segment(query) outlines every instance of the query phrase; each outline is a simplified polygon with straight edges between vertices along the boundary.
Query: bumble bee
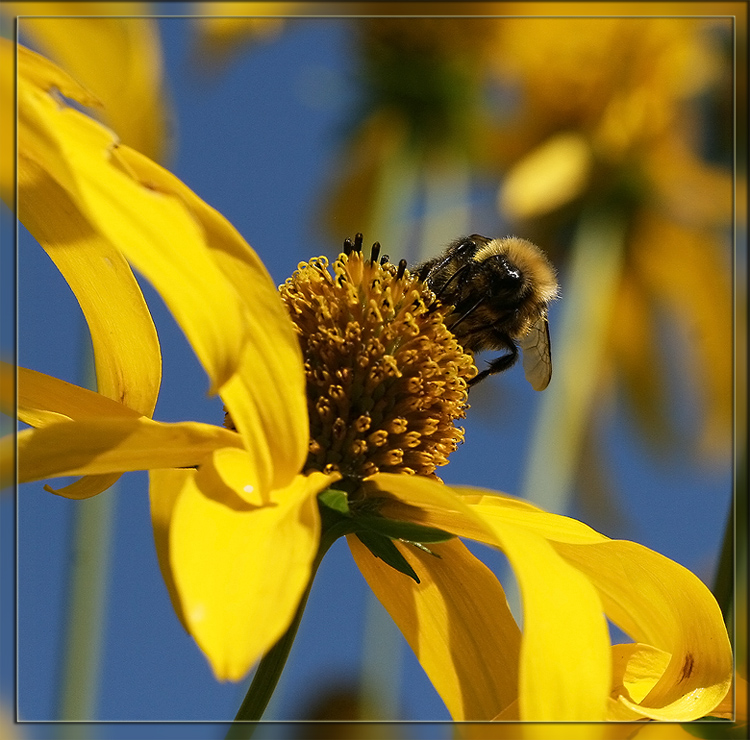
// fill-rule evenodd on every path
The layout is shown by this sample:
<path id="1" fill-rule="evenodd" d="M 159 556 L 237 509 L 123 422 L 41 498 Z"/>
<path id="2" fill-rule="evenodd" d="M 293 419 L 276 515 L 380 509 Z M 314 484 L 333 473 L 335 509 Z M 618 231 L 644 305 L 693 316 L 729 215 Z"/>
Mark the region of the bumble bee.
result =
<path id="1" fill-rule="evenodd" d="M 472 379 L 468 385 L 474 385 L 488 376 L 509 369 L 518 359 L 519 345 L 523 352 L 523 365 L 526 378 L 535 390 L 545 390 L 551 378 L 550 340 L 547 319 L 548 303 L 559 296 L 555 271 L 544 253 L 531 242 L 517 237 L 493 239 L 474 234 L 454 240 L 441 255 L 415 266 L 414 271 L 430 288 L 441 303 L 455 306 L 455 310 L 447 319 L 447 325 L 465 349 L 475 353 L 485 350 L 506 350 L 505 354 L 491 361 L 488 367 Z"/>

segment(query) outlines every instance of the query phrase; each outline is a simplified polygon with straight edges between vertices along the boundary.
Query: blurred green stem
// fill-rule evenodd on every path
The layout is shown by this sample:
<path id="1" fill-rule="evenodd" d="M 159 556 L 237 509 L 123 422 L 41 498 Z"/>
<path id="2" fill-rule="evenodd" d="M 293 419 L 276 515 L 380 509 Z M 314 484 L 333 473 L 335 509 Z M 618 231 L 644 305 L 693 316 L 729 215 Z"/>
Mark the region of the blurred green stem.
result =
<path id="1" fill-rule="evenodd" d="M 436 156 L 426 163 L 424 170 L 424 214 L 418 259 L 422 261 L 434 256 L 455 238 L 471 233 L 470 222 L 470 204 L 471 171 L 467 161 L 459 156 L 447 153 L 440 156 Z"/>
<path id="2" fill-rule="evenodd" d="M 74 528 L 71 547 L 70 577 L 66 621 L 66 630 L 58 715 L 61 720 L 90 721 L 94 719 L 98 692 L 101 654 L 105 627 L 105 613 L 111 544 L 113 540 L 116 486 L 88 500 L 73 502 Z M 86 327 L 83 357 L 85 387 L 95 387 L 93 360 Z M 85 725 L 60 724 L 59 737 L 80 740 L 89 733 Z"/>
<path id="3" fill-rule="evenodd" d="M 377 240 L 382 246 L 382 253 L 393 257 L 396 263 L 402 257 L 409 259 L 410 255 L 404 254 L 410 217 L 410 210 L 415 200 L 418 182 L 418 167 L 415 156 L 410 151 L 400 151 L 387 158 L 378 171 L 378 178 L 368 221 L 364 229 L 365 247 Z"/>
<path id="4" fill-rule="evenodd" d="M 583 436 L 600 388 L 602 361 L 623 264 L 626 223 L 618 212 L 608 208 L 592 209 L 582 214 L 574 241 L 569 265 L 562 288 L 560 331 L 552 349 L 554 373 L 550 388 L 542 395 L 523 488 L 525 497 L 545 509 L 557 513 L 566 513 L 571 495 L 580 455 Z"/>

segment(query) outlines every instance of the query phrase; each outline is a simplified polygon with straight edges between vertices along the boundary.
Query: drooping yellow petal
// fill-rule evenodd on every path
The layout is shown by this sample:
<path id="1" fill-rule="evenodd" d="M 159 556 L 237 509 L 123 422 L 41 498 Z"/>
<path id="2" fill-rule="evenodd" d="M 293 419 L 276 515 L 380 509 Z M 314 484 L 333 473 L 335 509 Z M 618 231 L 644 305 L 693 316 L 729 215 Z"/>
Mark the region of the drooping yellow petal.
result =
<path id="1" fill-rule="evenodd" d="M 136 411 L 97 393 L 45 374 L 19 366 L 17 370 L 18 376 L 18 416 L 19 420 L 33 427 L 43 427 L 56 422 L 73 420 L 113 418 L 134 419 L 143 415 Z M 4 362 L 0 364 L 4 378 L 14 370 L 11 366 Z"/>
<path id="2" fill-rule="evenodd" d="M 246 332 L 242 305 L 231 285 L 213 260 L 206 245 L 206 234 L 185 203 L 173 196 L 142 184 L 112 155 L 116 142 L 111 132 L 75 109 L 62 105 L 46 92 L 52 87 L 59 87 L 63 71 L 49 72 L 55 65 L 19 46 L 19 140 L 19 166 L 31 159 L 60 185 L 93 229 L 117 249 L 154 284 L 175 316 L 208 373 L 214 391 L 230 378 L 238 365 Z M 75 83 L 69 80 L 62 91 L 81 98 Z"/>
<path id="3" fill-rule="evenodd" d="M 65 498 L 77 500 L 81 500 L 93 497 L 105 491 L 116 483 L 122 475 L 118 473 L 113 474 L 87 475 L 82 477 L 70 484 L 61 488 L 54 488 L 48 485 L 43 486 L 45 490 Z"/>
<path id="4" fill-rule="evenodd" d="M 128 263 L 112 243 L 97 233 L 67 192 L 36 162 L 21 151 L 19 155 L 18 208 L 19 219 L 45 250 L 60 271 L 78 300 L 90 330 L 93 346 L 98 392 L 148 416 L 152 415 L 158 394 L 161 377 L 161 354 L 155 328 L 141 291 Z"/>
<path id="5" fill-rule="evenodd" d="M 225 491 L 201 490 L 198 476 L 185 476 L 172 513 L 169 536 L 170 560 L 173 582 L 182 604 L 182 611 L 190 632 L 206 655 L 219 680 L 239 680 L 274 645 L 290 624 L 309 580 L 319 541 L 320 525 L 316 496 L 334 478 L 317 473 L 309 477 L 299 476 L 285 489 L 273 493 L 273 504 L 258 507 L 245 503 L 239 495 L 228 506 Z M 161 495 L 152 485 L 152 498 Z"/>
<path id="6" fill-rule="evenodd" d="M 517 529 L 524 529 L 548 539 L 560 555 L 584 574 L 599 592 L 608 617 L 633 639 L 672 656 L 668 667 L 651 686 L 651 691 L 634 705 L 625 697 L 620 698 L 623 705 L 643 716 L 672 721 L 688 721 L 707 715 L 723 698 L 731 681 L 731 648 L 718 604 L 706 586 L 687 569 L 659 554 L 635 543 L 610 540 L 576 520 L 545 512 L 530 504 L 505 496 L 483 495 L 475 489 L 455 487 L 463 500 L 486 521 L 503 521 Z M 430 517 L 429 524 L 445 528 L 444 515 Z M 647 676 L 641 676 L 641 687 L 649 680 Z"/>
<path id="7" fill-rule="evenodd" d="M 524 616 L 524 624 L 519 697 L 520 717 L 527 721 L 600 721 L 605 718 L 611 671 L 608 629 L 598 594 L 585 576 L 560 558 L 549 543 L 541 537 L 507 526 L 494 525 L 494 529 L 509 560 L 520 587 Z"/>
<path id="8" fill-rule="evenodd" d="M 197 465 L 219 447 L 242 447 L 241 438 L 236 433 L 221 427 L 196 422 L 160 423 L 142 417 L 135 419 L 117 419 L 64 421 L 38 429 L 25 430 L 18 433 L 18 480 L 22 482 L 62 476 L 111 473 L 158 468 L 187 467 Z"/>
<path id="9" fill-rule="evenodd" d="M 44 374 L 18 366 L 18 419 L 34 427 L 41 427 L 61 421 L 77 419 L 127 418 L 133 419 L 141 416 L 138 412 L 99 394 Z M 66 498 L 80 499 L 89 498 L 104 491 L 117 481 L 121 475 L 115 474 L 89 475 L 61 489 L 46 488 Z M 0 363 L 3 380 L 15 369 L 6 363 Z M 6 394 L 3 389 L 3 409 L 8 409 Z"/>
<path id="10" fill-rule="evenodd" d="M 121 147 L 116 154 L 141 181 L 159 190 L 176 196 L 185 202 L 204 229 L 211 255 L 227 280 L 232 284 L 244 308 L 248 331 L 238 371 L 219 391 L 257 467 L 261 471 L 261 460 L 267 469 L 259 476 L 275 488 L 286 486 L 299 471 L 306 458 L 309 432 L 303 363 L 299 343 L 277 289 L 261 260 L 231 224 L 220 214 L 200 199 L 172 174 L 127 147 Z"/>
<path id="11" fill-rule="evenodd" d="M 521 634 L 508 607 L 504 592 L 495 576 L 457 540 L 428 545 L 434 556 L 407 545 L 396 544 L 420 578 L 419 584 L 375 558 L 355 536 L 349 535 L 348 542 L 356 562 L 371 588 L 389 612 L 417 656 L 421 664 L 455 721 L 490 719 L 517 697 L 519 657 Z"/>
<path id="12" fill-rule="evenodd" d="M 663 556 L 635 543 L 624 541 L 607 541 L 602 543 L 583 547 L 560 543 L 554 545 L 560 554 L 588 577 L 600 592 L 608 616 L 635 641 L 651 645 L 670 654 L 669 664 L 646 696 L 636 703 L 621 695 L 620 702 L 643 716 L 664 721 L 690 721 L 707 715 L 720 703 L 730 688 L 732 677 L 732 656 L 730 643 L 718 604 L 706 586 L 687 569 Z"/>
<path id="13" fill-rule="evenodd" d="M 28 40 L 94 93 L 102 103 L 100 114 L 104 122 L 116 131 L 120 140 L 157 160 L 162 160 L 168 149 L 168 106 L 162 71 L 162 56 L 156 20 L 142 16 L 148 15 L 148 3 L 61 3 L 4 2 L 6 13 L 27 16 L 58 16 L 53 18 L 26 17 L 19 19 L 19 34 L 22 41 Z M 96 16 L 92 17 L 68 17 L 64 16 Z"/>
<path id="14" fill-rule="evenodd" d="M 380 474 L 373 479 L 379 487 L 408 506 L 384 506 L 380 512 L 424 524 L 433 524 L 461 536 L 468 536 L 501 548 L 508 558 L 518 581 L 522 597 L 524 628 L 521 652 L 519 703 L 521 719 L 525 721 L 602 721 L 605 717 L 611 677 L 611 655 L 607 625 L 599 595 L 586 577 L 562 558 L 545 538 L 534 532 L 496 520 L 485 519 L 446 487 L 425 478 Z"/>

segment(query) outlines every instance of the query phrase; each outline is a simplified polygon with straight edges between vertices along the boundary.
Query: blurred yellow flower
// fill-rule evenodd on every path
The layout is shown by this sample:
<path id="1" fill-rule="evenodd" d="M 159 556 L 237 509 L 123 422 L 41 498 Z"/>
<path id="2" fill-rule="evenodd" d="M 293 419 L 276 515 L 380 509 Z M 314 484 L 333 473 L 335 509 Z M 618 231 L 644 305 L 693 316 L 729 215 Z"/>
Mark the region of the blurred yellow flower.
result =
<path id="1" fill-rule="evenodd" d="M 215 71 L 224 65 L 244 47 L 254 42 L 272 39 L 280 33 L 284 25 L 284 16 L 292 16 L 301 12 L 320 12 L 325 4 L 293 2 L 233 2 L 202 2 L 197 4 L 194 52 L 196 67 L 200 72 Z"/>
<path id="2" fill-rule="evenodd" d="M 713 89 L 724 89 L 732 66 L 722 55 L 721 34 L 728 38 L 729 19 L 636 17 L 552 18 L 505 18 L 498 22 L 493 71 L 504 86 L 514 88 L 520 103 L 495 132 L 493 153 L 509 170 L 498 193 L 498 210 L 531 237 L 558 254 L 567 234 L 592 208 L 613 222 L 621 221 L 624 237 L 622 266 L 613 283 L 613 314 L 608 321 L 600 372 L 603 378 L 621 381 L 646 431 L 667 432 L 667 378 L 657 318 L 659 310 L 670 323 L 689 332 L 691 360 L 681 365 L 692 381 L 691 392 L 703 409 L 697 449 L 710 460 L 727 460 L 731 437 L 731 250 L 729 238 L 733 215 L 732 176 L 728 167 L 706 161 L 700 136 L 710 136 L 697 117 L 695 100 Z M 522 14 L 526 5 L 519 2 L 513 8 Z"/>

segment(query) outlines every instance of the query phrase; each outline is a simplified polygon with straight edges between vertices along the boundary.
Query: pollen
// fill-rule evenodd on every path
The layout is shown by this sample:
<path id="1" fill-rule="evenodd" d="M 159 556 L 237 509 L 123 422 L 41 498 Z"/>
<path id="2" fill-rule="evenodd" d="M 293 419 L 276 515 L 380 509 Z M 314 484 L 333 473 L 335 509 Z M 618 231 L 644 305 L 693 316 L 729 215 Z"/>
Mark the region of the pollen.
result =
<path id="1" fill-rule="evenodd" d="M 288 309 L 302 348 L 307 384 L 307 400 L 310 423 L 310 440 L 305 472 L 316 470 L 361 478 L 380 472 L 415 474 L 436 478 L 435 469 L 447 462 L 447 457 L 463 439 L 464 431 L 454 423 L 466 415 L 469 381 L 477 372 L 472 356 L 465 352 L 443 323 L 453 307 L 439 304 L 427 286 L 408 271 L 404 260 L 397 266 L 379 257 L 379 245 L 375 243 L 369 260 L 361 253 L 361 234 L 353 242 L 347 240 L 343 251 L 331 265 L 324 256 L 302 263 L 280 288 L 281 297 Z"/>

